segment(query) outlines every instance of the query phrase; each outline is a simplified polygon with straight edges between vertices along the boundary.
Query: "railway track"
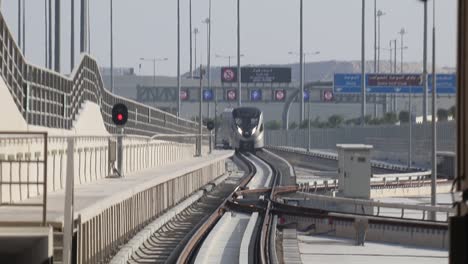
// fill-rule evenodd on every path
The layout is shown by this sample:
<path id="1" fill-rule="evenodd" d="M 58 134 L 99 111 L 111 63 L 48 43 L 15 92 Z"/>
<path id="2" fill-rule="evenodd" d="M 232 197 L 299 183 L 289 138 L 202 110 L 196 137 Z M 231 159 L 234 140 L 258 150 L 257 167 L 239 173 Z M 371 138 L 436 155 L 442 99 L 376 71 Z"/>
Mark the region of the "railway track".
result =
<path id="1" fill-rule="evenodd" d="M 244 188 L 255 173 L 255 168 L 247 161 L 241 157 L 237 157 L 239 162 L 243 162 L 246 172 L 242 178 L 234 178 L 230 177 L 225 181 L 217 186 L 198 201 L 183 211 L 166 224 L 159 229 L 137 250 L 132 255 L 128 262 L 133 264 L 142 263 L 175 263 L 181 254 L 183 256 L 184 249 L 193 239 L 200 232 L 204 234 L 203 230 L 208 231 L 214 223 L 218 220 L 218 216 L 224 214 L 224 205 L 227 198 L 232 196 L 238 188 Z"/>
<path id="2" fill-rule="evenodd" d="M 277 199 L 282 193 L 294 192 L 306 188 L 309 192 L 310 186 L 296 186 L 294 170 L 286 160 L 268 151 L 260 151 L 255 155 L 236 154 L 236 158 L 239 165 L 246 172 L 244 177 L 234 180 L 229 178 L 197 202 L 185 210 L 161 228 L 133 254 L 129 263 L 206 263 L 209 259 L 214 263 L 213 258 L 208 257 L 206 252 L 211 250 L 213 255 L 222 256 L 232 256 L 232 252 L 237 252 L 238 259 L 233 258 L 228 261 L 235 263 L 239 262 L 258 263 L 279 263 L 277 254 L 276 239 L 278 216 L 291 215 L 333 219 L 354 219 L 354 214 L 331 212 L 323 210 L 297 207 L 280 203 Z M 434 223 L 420 222 L 413 221 L 413 225 L 431 228 L 447 228 L 443 225 L 433 227 Z M 387 217 L 375 217 L 375 221 L 390 224 L 398 220 Z M 315 191 L 332 187 L 332 186 L 314 186 Z M 405 223 L 397 221 L 397 224 L 408 225 L 409 221 Z M 404 180 L 396 185 L 407 184 Z M 227 237 L 229 232 L 234 235 Z"/>
<path id="3" fill-rule="evenodd" d="M 294 172 L 287 162 L 274 154 L 262 151 L 254 155 L 242 156 L 257 168 L 257 174 L 252 176 L 248 185 L 251 192 L 247 195 L 233 195 L 227 199 L 225 210 L 231 212 L 231 216 L 218 216 L 219 223 L 215 226 L 207 223 L 201 234 L 193 237 L 192 243 L 187 244 L 183 254 L 176 263 L 206 263 L 207 261 L 218 262 L 223 255 L 233 257 L 227 263 L 247 262 L 252 263 L 278 263 L 276 252 L 276 220 L 272 209 L 276 194 L 276 187 L 284 183 L 289 183 Z M 266 193 L 255 193 L 255 189 L 268 189 Z M 236 232 L 231 232 L 234 224 Z M 248 225 L 246 219 L 250 219 Z"/>

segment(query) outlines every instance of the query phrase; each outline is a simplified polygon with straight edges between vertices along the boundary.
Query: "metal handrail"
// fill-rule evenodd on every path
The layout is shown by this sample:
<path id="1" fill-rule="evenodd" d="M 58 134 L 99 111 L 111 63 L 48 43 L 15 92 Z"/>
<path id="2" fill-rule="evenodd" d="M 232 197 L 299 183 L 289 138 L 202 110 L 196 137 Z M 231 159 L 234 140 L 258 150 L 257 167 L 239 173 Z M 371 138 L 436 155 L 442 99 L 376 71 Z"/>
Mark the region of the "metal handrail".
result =
<path id="1" fill-rule="evenodd" d="M 111 133 L 116 133 L 117 129 L 111 120 L 111 107 L 118 102 L 125 103 L 129 109 L 128 130 L 135 134 L 146 135 L 152 135 L 156 133 L 193 133 L 197 131 L 198 124 L 192 121 L 183 119 L 174 115 L 146 105 L 112 94 L 104 88 L 104 83 L 95 59 L 87 54 L 82 54 L 80 62 L 73 70 L 69 76 L 62 75 L 51 70 L 37 66 L 28 62 L 22 53 L 11 33 L 0 11 L 0 75 L 4 80 L 18 108 L 28 124 L 36 125 L 54 128 L 71 129 L 75 120 L 84 101 L 91 101 L 101 106 L 101 113 L 106 129 Z M 138 111 L 138 117 L 134 114 Z"/>
<path id="2" fill-rule="evenodd" d="M 426 177 L 431 175 L 433 171 L 429 170 L 427 171 L 416 172 L 406 173 L 400 173 L 382 174 L 373 174 L 373 177 L 386 178 L 396 177 L 401 178 L 408 177 L 406 178 L 415 177 Z"/>
<path id="3" fill-rule="evenodd" d="M 437 212 L 452 213 L 454 212 L 453 208 L 440 206 L 417 205 L 411 204 L 392 203 L 375 201 L 360 199 L 355 199 L 340 197 L 334 197 L 323 195 L 319 195 L 301 192 L 297 192 L 313 199 L 316 200 L 331 201 L 343 203 L 354 204 L 366 206 L 380 207 L 387 208 L 399 209 L 418 210 L 432 212 Z"/>
<path id="4" fill-rule="evenodd" d="M 42 160 L 37 159 L 34 162 L 43 164 L 43 181 L 27 182 L 13 181 L 10 177 L 10 181 L 6 181 L 0 178 L 0 189 L 4 187 L 1 186 L 8 184 L 10 187 L 10 203 L 5 203 L 0 199 L 0 206 L 25 207 L 42 207 L 42 225 L 46 227 L 47 215 L 47 185 L 48 179 L 47 175 L 48 165 L 48 155 L 46 155 L 48 148 L 48 132 L 34 132 L 16 131 L 18 132 L 10 131 L 0 131 L 0 135 L 13 134 L 22 135 L 22 136 L 26 135 L 33 136 L 39 136 L 43 138 L 43 151 L 44 155 Z M 12 202 L 11 195 L 12 191 L 11 189 L 12 185 L 18 185 L 22 187 L 21 185 L 30 185 L 28 184 L 42 185 L 43 189 L 42 198 L 42 203 L 30 203 Z M 37 179 L 39 179 L 39 175 L 37 175 Z M 11 161 L 5 161 L 8 162 L 13 162 Z"/>

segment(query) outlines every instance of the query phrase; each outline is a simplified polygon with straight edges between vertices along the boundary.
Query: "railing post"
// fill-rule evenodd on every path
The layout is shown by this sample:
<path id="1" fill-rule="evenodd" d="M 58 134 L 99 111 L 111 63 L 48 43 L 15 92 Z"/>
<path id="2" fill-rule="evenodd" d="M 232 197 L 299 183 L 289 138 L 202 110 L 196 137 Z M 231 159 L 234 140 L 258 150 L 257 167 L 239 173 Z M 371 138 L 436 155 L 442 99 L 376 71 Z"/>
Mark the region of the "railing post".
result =
<path id="1" fill-rule="evenodd" d="M 213 135 L 212 131 L 210 131 L 209 142 L 209 154 L 213 153 L 212 152 L 213 147 L 212 144 L 212 139 Z"/>
<path id="2" fill-rule="evenodd" d="M 120 128 L 120 131 L 118 136 L 117 137 L 117 167 L 118 173 L 120 174 L 120 178 L 124 176 L 122 169 L 123 165 L 123 128 Z"/>
<path id="3" fill-rule="evenodd" d="M 63 245 L 63 263 L 66 264 L 71 263 L 71 248 L 73 232 L 73 214 L 74 210 L 73 206 L 74 202 L 74 155 L 74 138 L 69 138 L 67 142 L 67 167 L 66 182 L 65 193 L 64 216 L 64 222 Z"/>

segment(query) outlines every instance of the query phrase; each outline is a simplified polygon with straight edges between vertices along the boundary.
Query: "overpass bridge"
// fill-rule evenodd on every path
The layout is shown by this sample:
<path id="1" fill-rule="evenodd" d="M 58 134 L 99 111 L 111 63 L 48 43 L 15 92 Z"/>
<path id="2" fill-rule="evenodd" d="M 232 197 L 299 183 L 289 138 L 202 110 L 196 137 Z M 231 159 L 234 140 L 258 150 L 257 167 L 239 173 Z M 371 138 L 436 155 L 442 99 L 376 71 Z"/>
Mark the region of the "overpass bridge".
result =
<path id="1" fill-rule="evenodd" d="M 327 221 L 335 221 L 342 232 L 335 233 L 336 237 L 349 237 L 352 232 L 348 224 L 358 217 L 367 217 L 377 230 L 398 226 L 390 242 L 403 241 L 408 237 L 398 234 L 407 228 L 420 232 L 411 242 L 418 246 L 444 248 L 446 244 L 424 244 L 425 238 L 447 240 L 447 222 L 358 214 L 354 212 L 335 212 L 326 208 L 309 208 L 281 202 L 291 194 L 311 196 L 310 185 L 298 184 L 294 169 L 286 159 L 269 151 L 262 152 L 257 156 L 239 156 L 228 150 L 211 150 L 206 136 L 197 135 L 197 124 L 168 113 L 110 93 L 105 89 L 97 62 L 91 56 L 84 54 L 70 77 L 30 64 L 21 52 L 0 13 L 0 97 L 2 108 L 7 111 L 6 121 L 0 124 L 0 255 L 9 263 L 71 263 L 124 263 L 144 259 L 149 244 L 156 238 L 182 232 L 179 243 L 172 244 L 171 252 L 153 251 L 179 263 L 195 260 L 200 262 L 216 253 L 204 238 L 209 237 L 219 238 L 218 232 L 223 224 L 232 230 L 236 223 L 242 223 L 242 236 L 232 237 L 221 250 L 227 252 L 230 241 L 236 245 L 230 249 L 242 263 L 257 260 L 265 263 L 287 258 L 286 249 L 277 254 L 278 230 L 286 234 L 290 221 L 300 226 L 304 217 L 313 219 L 316 233 L 324 233 Z M 129 121 L 124 131 L 122 171 L 115 175 L 115 143 L 118 130 L 111 122 L 111 108 L 116 103 L 123 103 L 129 107 Z M 401 167 L 377 163 L 373 166 L 388 173 L 403 172 Z M 335 157 L 325 155 L 314 161 L 319 166 L 334 166 Z M 444 208 L 430 208 L 422 206 L 417 209 L 424 212 L 452 213 Z M 199 207 L 209 207 L 199 221 L 191 222 Z M 328 182 L 313 189 L 333 188 Z M 218 199 L 208 199 L 224 188 Z M 202 156 L 196 155 L 196 148 L 202 148 Z M 371 238 L 377 240 L 379 230 Z M 181 226 L 193 226 L 185 231 Z M 371 206 L 389 206 L 387 203 Z"/>

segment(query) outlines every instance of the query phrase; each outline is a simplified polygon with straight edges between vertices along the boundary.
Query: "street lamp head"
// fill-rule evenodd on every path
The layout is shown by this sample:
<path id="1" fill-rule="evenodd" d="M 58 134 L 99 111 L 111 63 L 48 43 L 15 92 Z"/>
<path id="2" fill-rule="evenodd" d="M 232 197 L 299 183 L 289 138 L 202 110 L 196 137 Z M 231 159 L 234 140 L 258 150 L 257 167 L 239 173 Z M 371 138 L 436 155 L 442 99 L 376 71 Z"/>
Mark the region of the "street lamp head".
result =
<path id="1" fill-rule="evenodd" d="M 383 16 L 387 13 L 382 12 L 384 11 L 378 10 L 377 15 L 377 16 L 381 17 L 379 16 Z"/>
<path id="2" fill-rule="evenodd" d="M 193 32 L 194 34 L 198 34 L 199 32 L 198 28 L 194 28 Z"/>

